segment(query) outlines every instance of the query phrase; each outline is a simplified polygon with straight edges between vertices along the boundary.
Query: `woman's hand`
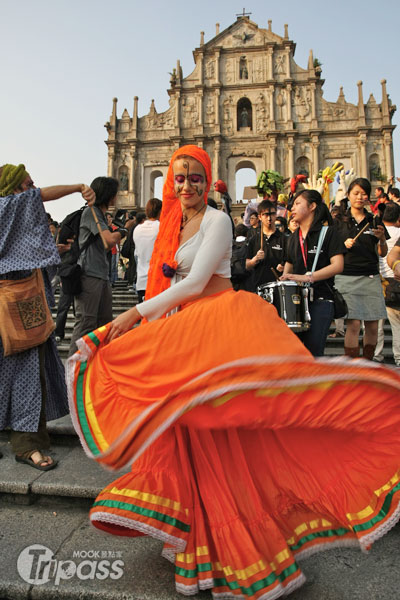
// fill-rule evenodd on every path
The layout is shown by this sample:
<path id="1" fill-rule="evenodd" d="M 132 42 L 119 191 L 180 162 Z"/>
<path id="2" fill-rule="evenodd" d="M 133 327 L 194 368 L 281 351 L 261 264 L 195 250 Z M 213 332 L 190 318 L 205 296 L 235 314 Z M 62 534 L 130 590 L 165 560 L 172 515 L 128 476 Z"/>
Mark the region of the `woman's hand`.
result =
<path id="1" fill-rule="evenodd" d="M 107 336 L 105 339 L 105 343 L 108 343 L 124 334 L 132 328 L 134 324 L 138 322 L 142 318 L 135 306 L 127 311 L 121 314 L 115 319 L 111 323 L 111 325 Z"/>
<path id="2" fill-rule="evenodd" d="M 353 247 L 356 242 L 356 240 L 352 238 L 347 238 L 344 243 L 344 244 L 347 249 L 351 249 Z"/>
<path id="3" fill-rule="evenodd" d="M 86 201 L 88 206 L 92 206 L 94 204 L 96 197 L 95 193 L 92 188 L 84 184 L 82 184 L 81 191 L 81 193 L 83 197 Z"/>

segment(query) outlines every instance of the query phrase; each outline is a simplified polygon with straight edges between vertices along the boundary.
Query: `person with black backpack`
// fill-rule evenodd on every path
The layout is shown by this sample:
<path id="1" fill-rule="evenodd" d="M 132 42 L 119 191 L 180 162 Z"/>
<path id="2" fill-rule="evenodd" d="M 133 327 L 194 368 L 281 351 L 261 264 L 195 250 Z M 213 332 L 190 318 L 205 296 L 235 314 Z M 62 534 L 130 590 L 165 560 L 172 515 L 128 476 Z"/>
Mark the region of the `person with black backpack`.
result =
<path id="1" fill-rule="evenodd" d="M 253 275 L 252 271 L 246 269 L 246 263 L 248 248 L 247 232 L 248 228 L 242 223 L 235 226 L 235 237 L 232 246 L 231 269 L 231 280 L 234 291 L 242 290 L 251 292 L 254 291 Z"/>
<path id="2" fill-rule="evenodd" d="M 85 208 L 82 213 L 79 225 L 79 256 L 77 264 L 80 269 L 80 284 L 81 290 L 75 298 L 76 319 L 69 350 L 69 356 L 76 352 L 76 341 L 87 333 L 112 320 L 112 291 L 109 279 L 109 265 L 106 252 L 126 235 L 126 229 L 120 228 L 116 231 L 110 232 L 106 218 L 106 211 L 113 205 L 118 189 L 118 181 L 110 177 L 98 177 L 90 184 L 96 195 L 93 214 L 91 207 Z"/>

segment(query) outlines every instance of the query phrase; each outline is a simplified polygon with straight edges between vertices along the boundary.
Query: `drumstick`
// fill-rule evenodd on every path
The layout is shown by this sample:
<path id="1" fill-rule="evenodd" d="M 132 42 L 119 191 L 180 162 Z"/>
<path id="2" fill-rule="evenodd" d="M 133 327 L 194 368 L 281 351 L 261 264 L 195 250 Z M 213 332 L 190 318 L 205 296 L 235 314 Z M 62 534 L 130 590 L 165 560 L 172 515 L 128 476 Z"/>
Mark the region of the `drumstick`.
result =
<path id="1" fill-rule="evenodd" d="M 353 239 L 355 242 L 359 236 L 365 231 L 368 226 L 369 228 L 369 223 L 367 223 L 359 232 Z"/>
<path id="2" fill-rule="evenodd" d="M 276 268 L 271 267 L 271 271 L 272 271 L 276 279 L 279 280 L 280 277 L 278 273 L 275 269 Z"/>
<path id="3" fill-rule="evenodd" d="M 99 222 L 93 206 L 89 207 L 91 208 L 92 214 L 96 224 L 101 238 L 105 249 L 108 250 L 108 245 L 103 235 L 103 230 L 102 232 L 101 226 Z"/>
<path id="4" fill-rule="evenodd" d="M 261 234 L 260 243 L 260 249 L 263 250 L 263 226 L 261 222 L 260 225 Z"/>

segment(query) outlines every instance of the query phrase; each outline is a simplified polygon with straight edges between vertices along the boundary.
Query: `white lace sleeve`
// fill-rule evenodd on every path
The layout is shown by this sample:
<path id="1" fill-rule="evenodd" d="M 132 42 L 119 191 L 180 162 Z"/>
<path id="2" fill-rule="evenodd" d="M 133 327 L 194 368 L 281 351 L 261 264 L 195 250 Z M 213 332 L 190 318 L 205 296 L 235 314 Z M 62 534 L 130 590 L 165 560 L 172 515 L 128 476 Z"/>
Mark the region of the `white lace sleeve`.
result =
<path id="1" fill-rule="evenodd" d="M 213 217 L 206 226 L 203 239 L 197 252 L 188 276 L 158 295 L 136 306 L 139 313 L 150 321 L 159 318 L 164 314 L 174 308 L 195 298 L 201 294 L 212 276 L 216 271 L 221 262 L 232 247 L 232 227 L 228 217 L 219 211 L 213 211 Z"/>

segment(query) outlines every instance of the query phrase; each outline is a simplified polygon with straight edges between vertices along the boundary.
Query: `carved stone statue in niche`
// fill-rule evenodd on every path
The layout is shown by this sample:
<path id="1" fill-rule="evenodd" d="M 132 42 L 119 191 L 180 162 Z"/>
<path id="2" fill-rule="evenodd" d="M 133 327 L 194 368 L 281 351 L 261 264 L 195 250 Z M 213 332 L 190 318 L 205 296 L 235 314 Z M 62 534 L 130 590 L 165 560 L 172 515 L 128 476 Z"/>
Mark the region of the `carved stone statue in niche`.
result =
<path id="1" fill-rule="evenodd" d="M 231 83 L 233 80 L 233 65 L 232 60 L 227 60 L 226 65 L 226 71 L 225 69 L 226 75 L 226 81 L 227 83 Z"/>
<path id="2" fill-rule="evenodd" d="M 183 127 L 193 127 L 197 125 L 198 119 L 198 115 L 196 99 L 193 97 L 188 96 L 182 98 L 182 107 Z"/>
<path id="3" fill-rule="evenodd" d="M 243 56 L 240 58 L 239 65 L 239 78 L 242 79 L 248 79 L 248 73 L 247 60 L 245 56 Z"/>
<path id="4" fill-rule="evenodd" d="M 254 62 L 254 81 L 257 82 L 262 82 L 263 80 L 263 63 L 261 58 L 257 58 Z"/>
<path id="5" fill-rule="evenodd" d="M 275 73 L 280 74 L 284 74 L 286 70 L 285 67 L 284 61 L 284 57 L 282 54 L 278 54 L 276 57 L 274 66 L 275 70 Z"/>
<path id="6" fill-rule="evenodd" d="M 265 100 L 264 96 L 261 92 L 257 98 L 255 105 L 256 111 L 256 129 L 258 133 L 266 131 L 268 127 L 269 115 L 269 110 Z"/>
<path id="7" fill-rule="evenodd" d="M 128 191 L 128 177 L 126 173 L 127 172 L 122 172 L 120 176 L 119 184 L 119 190 L 122 191 Z"/>
<path id="8" fill-rule="evenodd" d="M 214 61 L 210 60 L 206 65 L 206 78 L 209 79 L 214 79 L 215 73 L 215 66 Z"/>
<path id="9" fill-rule="evenodd" d="M 309 90 L 305 90 L 301 87 L 296 87 L 293 100 L 293 106 L 295 107 L 297 116 L 300 121 L 305 121 L 307 116 L 311 113 L 311 99 Z"/>
<path id="10" fill-rule="evenodd" d="M 223 122 L 224 128 L 227 134 L 227 135 L 231 135 L 233 133 L 232 116 L 232 112 L 233 100 L 232 96 L 227 96 L 229 97 L 226 97 L 223 103 Z"/>
<path id="11" fill-rule="evenodd" d="M 281 90 L 279 90 L 276 98 L 277 112 L 277 119 L 278 121 L 282 121 L 286 120 L 286 108 L 285 110 L 286 101 L 285 97 Z"/>
<path id="12" fill-rule="evenodd" d="M 205 119 L 206 123 L 213 124 L 215 121 L 214 113 L 215 113 L 214 101 L 210 96 L 207 101 L 206 108 L 206 117 Z"/>
<path id="13" fill-rule="evenodd" d="M 241 111 L 241 116 L 240 127 L 246 127 L 246 129 L 249 125 L 249 115 L 247 110 L 245 106 L 244 106 Z"/>

